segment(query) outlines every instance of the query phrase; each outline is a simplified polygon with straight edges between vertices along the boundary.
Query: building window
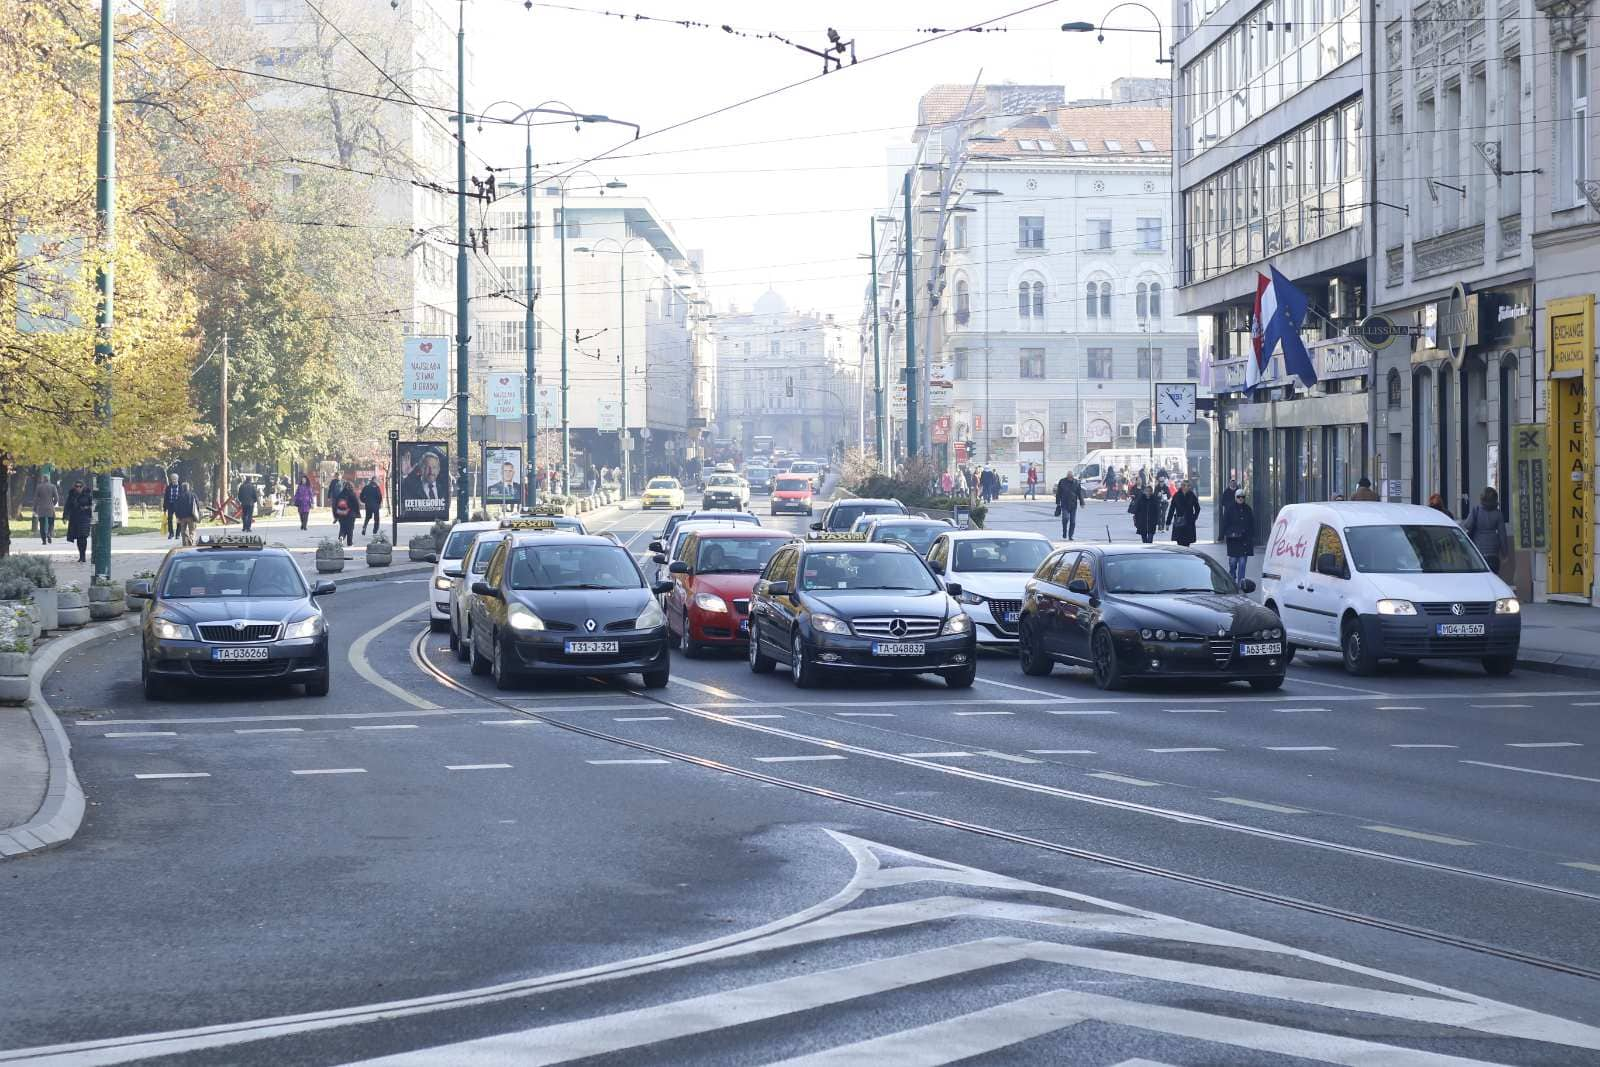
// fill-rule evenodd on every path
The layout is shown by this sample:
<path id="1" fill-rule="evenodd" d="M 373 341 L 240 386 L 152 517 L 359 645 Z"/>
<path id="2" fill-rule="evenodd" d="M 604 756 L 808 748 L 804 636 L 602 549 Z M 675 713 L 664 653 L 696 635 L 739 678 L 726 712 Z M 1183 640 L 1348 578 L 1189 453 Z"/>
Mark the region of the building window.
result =
<path id="1" fill-rule="evenodd" d="M 958 250 L 965 250 L 968 244 L 967 240 L 968 220 L 967 216 L 963 214 L 957 214 L 953 221 L 953 247 Z"/>
<path id="2" fill-rule="evenodd" d="M 770 341 L 770 354 L 775 357 L 780 356 L 781 354 L 781 342 L 776 340 Z"/>
<path id="3" fill-rule="evenodd" d="M 1397 369 L 1391 369 L 1388 373 L 1386 381 L 1387 395 L 1387 405 L 1389 409 L 1396 410 L 1401 407 L 1402 399 L 1402 383 L 1400 374 Z"/>
<path id="4" fill-rule="evenodd" d="M 1099 290 L 1100 318 L 1108 320 L 1112 317 L 1112 287 L 1110 281 L 1100 282 Z"/>
<path id="5" fill-rule="evenodd" d="M 1086 284 L 1085 293 L 1085 316 L 1090 319 L 1098 318 L 1098 284 L 1092 281 Z"/>
<path id="6" fill-rule="evenodd" d="M 1142 217 L 1137 219 L 1137 228 L 1138 246 L 1141 251 L 1160 251 L 1163 246 L 1162 240 L 1163 234 L 1162 220 L 1158 217 L 1153 218 Z"/>
<path id="7" fill-rule="evenodd" d="M 1044 284 L 1039 281 L 1035 281 L 1032 286 L 1032 302 L 1034 318 L 1043 320 L 1044 315 Z"/>
<path id="8" fill-rule="evenodd" d="M 1089 348 L 1086 353 L 1087 377 L 1091 379 L 1108 380 L 1113 378 L 1113 365 L 1112 348 Z"/>
<path id="9" fill-rule="evenodd" d="M 1589 149 L 1587 108 L 1588 86 L 1588 57 L 1585 47 L 1561 54 L 1561 104 L 1567 120 L 1559 147 L 1562 176 L 1565 180 L 1560 184 L 1568 206 L 1583 204 L 1584 196 L 1577 184 L 1587 179 Z"/>
<path id="10" fill-rule="evenodd" d="M 1020 358 L 1020 377 L 1026 379 L 1043 379 L 1045 375 L 1045 356 L 1044 349 L 1023 349 Z"/>
<path id="11" fill-rule="evenodd" d="M 1150 305 L 1149 310 L 1149 317 L 1153 320 L 1158 320 L 1162 317 L 1161 298 L 1162 288 L 1159 283 L 1151 282 L 1149 288 Z"/>
<path id="12" fill-rule="evenodd" d="M 1101 250 L 1110 250 L 1112 246 L 1112 223 L 1110 218 L 1089 220 L 1090 226 L 1094 227 L 1095 235 L 1095 242 L 1093 248 Z"/>
<path id="13" fill-rule="evenodd" d="M 970 319 L 971 312 L 970 301 L 970 288 L 968 282 L 964 279 L 959 279 L 956 284 L 955 317 L 958 324 L 966 324 Z"/>
<path id="14" fill-rule="evenodd" d="M 956 348 L 953 355 L 952 378 L 956 380 L 961 380 L 969 377 L 969 353 L 967 348 Z"/>
<path id="15" fill-rule="evenodd" d="M 1136 316 L 1141 322 L 1149 318 L 1149 286 L 1143 282 L 1139 282 L 1136 289 Z"/>
<path id="16" fill-rule="evenodd" d="M 1030 293 L 1030 285 L 1026 282 L 1019 284 L 1018 295 L 1018 317 L 1025 319 L 1030 317 L 1031 310 Z"/>
<path id="17" fill-rule="evenodd" d="M 1160 348 L 1146 348 L 1137 349 L 1137 376 L 1142 379 L 1160 378 L 1162 371 L 1162 354 Z"/>
<path id="18" fill-rule="evenodd" d="M 1189 347 L 1186 351 L 1186 377 L 1190 379 L 1197 379 L 1200 377 L 1199 354 L 1199 349 L 1196 347 Z"/>
<path id="19" fill-rule="evenodd" d="M 1045 245 L 1044 217 L 1040 216 L 1019 216 L 1019 247 L 1026 249 L 1043 249 Z"/>

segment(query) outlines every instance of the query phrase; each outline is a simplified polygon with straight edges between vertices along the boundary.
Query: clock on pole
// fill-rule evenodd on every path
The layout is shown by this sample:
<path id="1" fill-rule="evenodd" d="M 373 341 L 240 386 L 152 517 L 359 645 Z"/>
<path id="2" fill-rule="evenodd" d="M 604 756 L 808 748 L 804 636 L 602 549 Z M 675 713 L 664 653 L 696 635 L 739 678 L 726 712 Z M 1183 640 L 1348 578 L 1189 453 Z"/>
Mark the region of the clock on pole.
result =
<path id="1" fill-rule="evenodd" d="M 1156 387 L 1156 421 L 1158 425 L 1193 425 L 1196 420 L 1197 398 L 1197 385 L 1193 383 L 1158 383 Z"/>

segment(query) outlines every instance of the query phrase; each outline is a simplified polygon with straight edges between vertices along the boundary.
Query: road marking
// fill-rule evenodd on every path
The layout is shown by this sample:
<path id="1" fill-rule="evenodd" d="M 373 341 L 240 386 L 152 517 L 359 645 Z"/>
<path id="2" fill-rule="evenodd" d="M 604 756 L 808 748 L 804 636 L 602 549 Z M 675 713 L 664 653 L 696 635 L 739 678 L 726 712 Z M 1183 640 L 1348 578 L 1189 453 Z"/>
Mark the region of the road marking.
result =
<path id="1" fill-rule="evenodd" d="M 1007 711 L 957 711 L 952 714 L 965 717 L 980 716 L 1005 716 L 1014 715 L 1015 713 Z"/>
<path id="2" fill-rule="evenodd" d="M 761 720 L 782 719 L 786 717 L 781 714 L 753 714 L 751 715 L 728 715 L 724 717 L 737 720 Z"/>
<path id="3" fill-rule="evenodd" d="M 379 725 L 360 725 L 352 726 L 351 729 L 356 730 L 370 731 L 391 730 L 413 730 L 419 728 L 417 724 L 383 724 Z"/>
<path id="4" fill-rule="evenodd" d="M 1162 710 L 1167 713 L 1182 714 L 1220 714 L 1225 713 L 1225 709 L 1207 708 L 1166 708 Z"/>
<path id="5" fill-rule="evenodd" d="M 661 765 L 668 764 L 672 761 L 662 759 L 612 759 L 586 760 L 587 764 L 596 765 L 643 765 L 652 764 Z"/>
<path id="6" fill-rule="evenodd" d="M 688 687 L 725 700 L 740 701 L 746 699 L 738 694 L 701 683 L 677 677 L 670 677 L 670 683 Z"/>
<path id="7" fill-rule="evenodd" d="M 1015 763 L 1026 764 L 1037 764 L 1043 762 L 1038 760 L 994 750 L 979 750 L 980 755 Z"/>
<path id="8" fill-rule="evenodd" d="M 1600 778 L 1588 777 L 1563 773 L 1474 760 L 1460 760 L 1465 764 L 1512 771 L 1537 775 L 1589 782 L 1600 783 Z"/>
<path id="9" fill-rule="evenodd" d="M 1528 748 L 1549 748 L 1582 747 L 1580 743 L 1562 741 L 1564 742 L 1537 742 L 1507 743 L 1507 747 Z"/>
<path id="10" fill-rule="evenodd" d="M 1467 840 L 1440 835 L 1430 834 L 1401 828 L 1382 825 L 1369 825 L 1361 827 L 1367 830 L 1409 838 L 1434 843 L 1458 846 L 1470 846 L 1476 843 Z"/>
<path id="11" fill-rule="evenodd" d="M 1600 873 L 1600 864 L 1596 864 L 1584 862 L 1572 861 L 1574 862 L 1565 862 L 1561 865 L 1591 872 Z"/>
<path id="12" fill-rule="evenodd" d="M 822 761 L 845 760 L 845 756 L 834 754 L 816 754 L 810 755 L 775 756 L 771 757 L 753 757 L 757 762 L 770 763 Z"/>
<path id="13" fill-rule="evenodd" d="M 1292 752 L 1329 751 L 1333 751 L 1338 750 L 1334 747 L 1330 746 L 1267 746 L 1267 750 L 1271 751 Z"/>
<path id="14" fill-rule="evenodd" d="M 1457 749 L 1459 746 L 1448 744 L 1420 743 L 1397 743 L 1390 746 L 1391 747 L 1402 749 Z"/>
<path id="15" fill-rule="evenodd" d="M 512 765 L 505 763 L 486 763 L 484 764 L 446 765 L 446 769 L 452 771 L 466 771 L 496 769 L 512 769 Z"/>
<path id="16" fill-rule="evenodd" d="M 527 718 L 512 719 L 479 720 L 479 724 L 486 725 L 525 726 L 538 724 L 539 720 Z"/>
<path id="17" fill-rule="evenodd" d="M 1600 707 L 1600 701 L 1584 701 L 1580 702 L 1573 702 L 1571 706 L 1576 707 Z"/>
<path id="18" fill-rule="evenodd" d="M 1388 711 L 1404 711 L 1425 710 L 1420 706 L 1396 705 L 1378 705 L 1375 710 Z"/>
<path id="19" fill-rule="evenodd" d="M 1330 710 L 1325 707 L 1280 707 L 1273 709 L 1279 713 L 1320 712 L 1326 712 Z"/>
<path id="20" fill-rule="evenodd" d="M 208 772 L 169 772 L 167 773 L 156 773 L 134 774 L 136 780 L 158 780 L 204 778 L 212 777 Z"/>
<path id="21" fill-rule="evenodd" d="M 1087 776 L 1125 784 L 1150 787 L 1158 786 L 1160 783 L 1108 772 L 1092 772 Z"/>
<path id="22" fill-rule="evenodd" d="M 1046 709 L 1046 714 L 1059 715 L 1114 715 L 1119 713 L 1115 711 L 1103 709 L 1092 710 L 1078 709 Z"/>
<path id="23" fill-rule="evenodd" d="M 631 716 L 627 717 L 614 717 L 613 721 L 620 722 L 643 722 L 666 721 L 672 721 L 672 716 Z"/>
<path id="24" fill-rule="evenodd" d="M 960 751 L 950 751 L 946 752 L 913 752 L 901 753 L 901 755 L 911 758 L 949 758 L 968 757 L 972 756 L 972 752 Z"/>
<path id="25" fill-rule="evenodd" d="M 1470 707 L 1477 709 L 1525 709 L 1533 707 L 1533 705 L 1521 703 L 1501 703 L 1497 704 L 1471 704 Z"/>
<path id="26" fill-rule="evenodd" d="M 1098 753 L 1094 750 L 1077 750 L 1055 749 L 1036 749 L 1032 750 L 1027 750 L 1030 754 L 1043 755 L 1055 755 L 1059 754 L 1082 755 L 1093 755 Z"/>
<path id="27" fill-rule="evenodd" d="M 1166 747 L 1162 748 L 1149 748 L 1145 750 L 1152 753 L 1168 754 L 1181 753 L 1214 752 L 1222 752 L 1224 749 L 1213 747 Z"/>
<path id="28" fill-rule="evenodd" d="M 838 712 L 835 717 L 897 717 L 894 713 L 853 712 L 852 712 Z"/>
<path id="29" fill-rule="evenodd" d="M 302 727 L 274 727 L 272 728 L 249 728 L 235 729 L 234 733 L 243 735 L 260 734 L 279 734 L 304 732 Z"/>
<path id="30" fill-rule="evenodd" d="M 322 775 L 356 774 L 367 773 L 364 768 L 321 768 L 319 769 L 301 769 L 291 770 L 292 774 L 301 776 Z"/>
<path id="31" fill-rule="evenodd" d="M 1214 801 L 1221 802 L 1254 809 L 1284 814 L 1305 814 L 1304 810 L 1285 806 L 1235 797 L 1212 797 Z"/>
<path id="32" fill-rule="evenodd" d="M 1047 697 L 1059 700 L 1068 701 L 1075 699 L 1061 694 L 1006 682 L 981 677 L 976 680 L 980 684 L 986 684 Z"/>
<path id="33" fill-rule="evenodd" d="M 100 736 L 107 738 L 168 737 L 177 736 L 177 731 L 126 731 L 124 732 L 108 732 Z"/>
<path id="34" fill-rule="evenodd" d="M 351 645 L 347 653 L 348 660 L 354 670 L 367 682 L 414 707 L 430 710 L 440 708 L 436 704 L 408 691 L 373 668 L 367 657 L 368 646 L 379 636 L 420 612 L 431 611 L 431 599 L 412 606 L 359 636 Z M 416 657 L 414 644 L 411 648 L 411 656 Z"/>

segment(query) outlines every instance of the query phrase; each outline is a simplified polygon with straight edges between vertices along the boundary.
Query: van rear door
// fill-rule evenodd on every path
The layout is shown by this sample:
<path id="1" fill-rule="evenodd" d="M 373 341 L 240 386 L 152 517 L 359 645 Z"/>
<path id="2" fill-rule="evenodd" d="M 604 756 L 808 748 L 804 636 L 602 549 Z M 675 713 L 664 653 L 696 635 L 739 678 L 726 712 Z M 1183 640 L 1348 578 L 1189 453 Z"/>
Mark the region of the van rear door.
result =
<path id="1" fill-rule="evenodd" d="M 1310 515 L 1292 512 L 1280 512 L 1267 541 L 1263 563 L 1263 597 L 1274 602 L 1289 637 L 1300 645 L 1324 644 L 1320 628 L 1314 626 L 1304 588 L 1313 563 L 1312 552 L 1318 525 Z"/>

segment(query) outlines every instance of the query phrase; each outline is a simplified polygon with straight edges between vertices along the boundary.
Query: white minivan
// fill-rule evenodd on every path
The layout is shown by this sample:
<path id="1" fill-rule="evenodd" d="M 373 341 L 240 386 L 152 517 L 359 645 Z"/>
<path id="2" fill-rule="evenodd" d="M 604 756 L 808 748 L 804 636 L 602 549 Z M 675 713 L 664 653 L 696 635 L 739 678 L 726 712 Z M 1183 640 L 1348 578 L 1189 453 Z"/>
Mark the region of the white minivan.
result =
<path id="1" fill-rule="evenodd" d="M 1520 645 L 1520 605 L 1512 589 L 1490 570 L 1482 555 L 1451 516 L 1429 507 L 1391 503 L 1343 501 L 1287 505 L 1278 514 L 1266 544 L 1260 590 L 1264 604 L 1278 614 L 1294 647 L 1341 651 L 1347 671 L 1357 675 L 1371 674 L 1380 658 L 1408 662 L 1432 658 L 1477 659 L 1492 676 L 1511 673 Z"/>

